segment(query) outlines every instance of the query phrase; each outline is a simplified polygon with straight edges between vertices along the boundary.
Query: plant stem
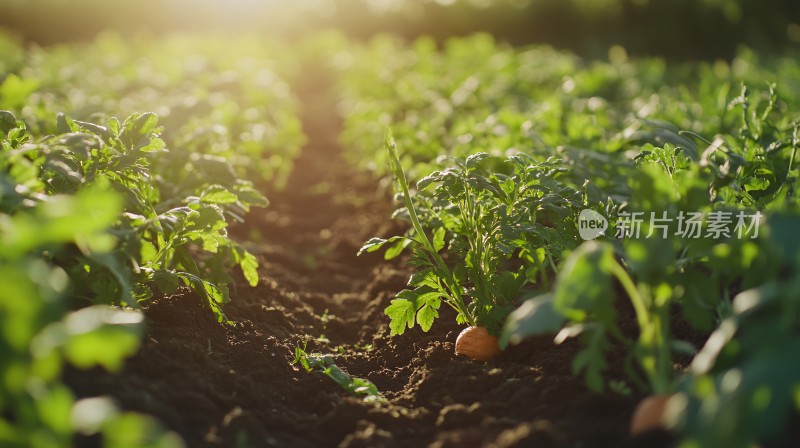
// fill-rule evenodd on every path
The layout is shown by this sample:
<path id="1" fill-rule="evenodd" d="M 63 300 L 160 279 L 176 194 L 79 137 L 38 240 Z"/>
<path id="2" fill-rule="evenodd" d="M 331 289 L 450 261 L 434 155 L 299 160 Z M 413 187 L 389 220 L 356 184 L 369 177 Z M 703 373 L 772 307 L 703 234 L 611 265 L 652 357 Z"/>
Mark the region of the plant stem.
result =
<path id="1" fill-rule="evenodd" d="M 644 328 L 648 326 L 648 314 L 647 307 L 641 295 L 628 274 L 622 266 L 615 260 L 612 265 L 611 269 L 611 273 L 618 279 L 628 295 L 634 308 L 635 313 L 637 318 L 637 322 L 640 328 Z"/>
<path id="2" fill-rule="evenodd" d="M 475 319 L 469 312 L 463 300 L 461 292 L 453 274 L 447 266 L 425 233 L 420 222 L 410 196 L 410 191 L 405 174 L 404 170 L 400 161 L 397 149 L 396 144 L 391 135 L 391 131 L 387 128 L 384 144 L 389 154 L 391 168 L 402 190 L 405 205 L 409 213 L 413 228 L 418 236 L 418 241 L 433 259 L 438 269 L 443 276 L 444 282 L 451 294 L 456 310 L 463 315 L 469 325 L 473 326 L 476 325 Z"/>
<path id="3" fill-rule="evenodd" d="M 640 361 L 649 379 L 654 393 L 659 394 L 665 393 L 669 391 L 670 363 L 670 350 L 666 343 L 668 335 L 667 317 L 663 315 L 666 307 L 662 306 L 655 312 L 650 312 L 642 294 L 624 268 L 615 260 L 611 267 L 611 273 L 617 278 L 629 297 L 635 312 L 640 332 L 640 343 L 651 351 L 647 356 L 653 356 L 653 364 Z"/>
<path id="4" fill-rule="evenodd" d="M 667 314 L 668 307 L 664 306 L 660 306 L 654 314 L 655 328 L 657 339 L 653 342 L 655 346 L 657 359 L 656 360 L 656 377 L 653 386 L 655 393 L 661 394 L 669 392 L 669 380 L 672 367 L 671 364 L 670 348 L 667 342 L 669 339 L 669 318 Z"/>

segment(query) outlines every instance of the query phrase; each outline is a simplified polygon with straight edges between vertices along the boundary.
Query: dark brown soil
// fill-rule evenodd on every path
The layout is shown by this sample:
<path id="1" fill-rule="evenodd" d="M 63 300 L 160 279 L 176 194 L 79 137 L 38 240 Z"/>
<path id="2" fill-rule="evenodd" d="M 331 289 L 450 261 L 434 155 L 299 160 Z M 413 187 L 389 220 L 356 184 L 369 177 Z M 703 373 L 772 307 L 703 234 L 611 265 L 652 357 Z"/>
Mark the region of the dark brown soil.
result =
<path id="1" fill-rule="evenodd" d="M 383 308 L 405 284 L 410 272 L 401 261 L 385 262 L 378 253 L 356 258 L 357 248 L 371 236 L 392 234 L 403 230 L 388 218 L 393 206 L 386 188 L 368 175 L 354 171 L 342 160 L 336 140 L 339 124 L 326 86 L 310 80 L 298 89 L 306 109 L 303 116 L 310 141 L 297 162 L 287 190 L 267 192 L 273 204 L 248 216 L 248 224 L 233 231 L 261 261 L 261 283 L 253 289 L 240 280 L 225 311 L 235 324 L 219 325 L 197 297 L 187 293 L 156 300 L 145 308 L 150 324 L 140 353 L 131 359 L 122 373 L 70 372 L 67 378 L 80 396 L 110 394 L 126 409 L 150 413 L 183 436 L 189 447 L 337 446 L 342 447 L 473 447 L 573 447 L 666 446 L 666 439 L 659 433 L 635 442 L 627 437 L 627 424 L 639 397 L 591 393 L 570 373 L 573 346 L 554 346 L 550 339 L 533 340 L 510 349 L 488 364 L 454 356 L 454 340 L 461 329 L 446 311 L 427 334 L 416 328 L 391 338 Z M 388 405 L 367 404 L 348 395 L 327 377 L 291 365 L 295 346 L 307 341 L 309 350 L 334 353 L 336 363 L 351 375 L 371 379 L 388 399 Z"/>

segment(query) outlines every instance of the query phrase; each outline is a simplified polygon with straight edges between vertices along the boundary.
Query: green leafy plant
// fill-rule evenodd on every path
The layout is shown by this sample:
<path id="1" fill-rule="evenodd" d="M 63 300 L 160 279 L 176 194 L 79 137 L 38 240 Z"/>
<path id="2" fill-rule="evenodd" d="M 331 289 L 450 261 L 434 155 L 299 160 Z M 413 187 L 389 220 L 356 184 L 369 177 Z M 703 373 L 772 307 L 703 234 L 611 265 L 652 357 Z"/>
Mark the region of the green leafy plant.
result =
<path id="1" fill-rule="evenodd" d="M 571 247 L 577 239 L 576 231 L 568 234 L 555 232 L 553 223 L 571 219 L 572 211 L 581 204 L 581 193 L 555 180 L 563 170 L 555 158 L 538 163 L 524 156 L 513 156 L 508 159 L 514 175 L 495 173 L 484 175 L 478 166 L 490 157 L 485 153 L 478 153 L 463 160 L 455 160 L 455 167 L 433 173 L 416 183 L 419 191 L 414 204 L 394 140 L 387 131 L 385 144 L 405 207 L 398 210 L 394 215 L 408 217 L 412 225 L 409 235 L 386 239 L 374 238 L 366 242 L 360 253 L 376 251 L 388 243 L 394 243 L 385 253 L 391 259 L 411 244 L 413 254 L 409 262 L 417 269 L 409 282 L 410 289 L 401 291 L 386 310 L 392 334 L 401 334 L 417 322 L 425 332 L 431 328 L 442 302 L 455 309 L 459 323 L 487 327 L 492 334 L 498 332 L 507 314 L 520 297 L 526 284 L 541 280 L 546 286 L 554 260 L 565 247 Z M 447 247 L 447 261 L 439 252 Z M 433 234 L 429 239 L 426 228 Z"/>
<path id="2" fill-rule="evenodd" d="M 71 120 L 59 114 L 55 134 L 37 137 L 26 124 L 7 111 L 0 111 L 0 269 L 0 279 L 13 285 L 0 294 L 0 318 L 4 329 L 0 339 L 0 351 L 4 360 L 0 375 L 7 379 L 0 390 L 0 441 L 5 447 L 71 446 L 75 433 L 100 434 L 106 447 L 142 446 L 171 447 L 183 445 L 174 434 L 164 432 L 152 419 L 133 413 L 120 412 L 101 398 L 77 401 L 59 378 L 64 362 L 83 370 L 97 366 L 116 372 L 139 347 L 143 315 L 130 307 L 153 296 L 154 290 L 168 295 L 183 282 L 205 297 L 221 321 L 225 319 L 220 307 L 227 299 L 226 268 L 230 262 L 238 264 L 251 284 L 257 282 L 257 260 L 227 236 L 225 211 L 229 206 L 243 210 L 265 201 L 246 182 L 231 190 L 216 184 L 207 185 L 195 196 L 166 198 L 152 181 L 157 157 L 166 151 L 155 114 L 134 114 L 121 122 L 112 117 L 102 125 Z M 91 409 L 99 407 L 105 417 L 92 417 Z"/>
<path id="3" fill-rule="evenodd" d="M 0 293 L 0 377 L 4 378 L 0 393 L 0 445 L 12 448 L 73 446 L 75 433 L 91 435 L 100 433 L 105 446 L 123 448 L 131 445 L 168 448 L 184 446 L 176 435 L 165 431 L 149 418 L 139 414 L 117 412 L 108 398 L 77 400 L 60 378 L 64 365 L 68 363 L 80 369 L 99 367 L 118 372 L 126 359 L 138 350 L 144 316 L 136 310 L 105 305 L 96 305 L 73 311 L 69 299 L 74 290 L 81 287 L 72 282 L 67 270 L 53 263 L 52 257 L 79 246 L 86 256 L 107 256 L 114 238 L 110 230 L 122 209 L 121 196 L 96 185 L 85 188 L 73 195 L 36 195 L 23 201 L 24 207 L 8 207 L 20 198 L 8 195 L 12 191 L 25 191 L 26 186 L 10 176 L 20 165 L 0 170 L 1 199 L 0 222 L 0 280 L 5 286 Z"/>
<path id="4" fill-rule="evenodd" d="M 639 365 L 645 374 L 647 387 L 655 393 L 665 393 L 671 390 L 674 377 L 671 354 L 673 342 L 669 333 L 669 307 L 672 294 L 670 287 L 653 288 L 644 284 L 636 284 L 623 266 L 616 260 L 613 245 L 591 241 L 583 244 L 565 260 L 558 275 L 552 292 L 536 297 L 512 314 L 506 324 L 501 341 L 502 346 L 527 336 L 557 332 L 556 344 L 574 337 L 580 337 L 584 348 L 573 360 L 573 371 L 585 374 L 587 386 L 600 392 L 605 387 L 604 370 L 608 367 L 604 354 L 610 347 L 610 341 L 614 340 L 621 343 L 635 354 Z M 639 336 L 635 342 L 623 333 L 617 322 L 618 316 L 615 305 L 616 293 L 613 281 L 619 282 L 635 313 Z M 629 362 L 627 366 L 631 378 L 638 379 L 638 375 Z"/>
<path id="5" fill-rule="evenodd" d="M 774 214 L 768 219 L 769 239 L 775 247 L 782 274 L 758 286 L 739 293 L 733 300 L 731 314 L 723 320 L 691 363 L 686 376 L 678 387 L 679 394 L 669 422 L 670 426 L 682 434 L 687 445 L 745 447 L 760 443 L 768 443 L 794 431 L 791 421 L 799 406 L 797 392 L 800 388 L 800 366 L 796 354 L 800 347 L 800 284 L 797 273 L 800 262 L 797 257 L 800 241 L 797 236 L 798 215 Z"/>
<path id="6" fill-rule="evenodd" d="M 443 301 L 457 312 L 459 322 L 476 325 L 476 316 L 470 312 L 464 299 L 464 291 L 456 272 L 450 269 L 439 253 L 445 246 L 445 228 L 438 228 L 430 240 L 423 228 L 411 199 L 408 183 L 391 133 L 387 130 L 384 143 L 395 179 L 399 184 L 404 203 L 413 227 L 414 233 L 412 237 L 398 236 L 387 239 L 374 238 L 366 242 L 358 254 L 376 251 L 386 244 L 399 241 L 401 245 L 395 247 L 402 248 L 406 241 L 416 243 L 414 247 L 415 255 L 413 263 L 423 269 L 411 279 L 410 284 L 417 287 L 413 290 L 403 290 L 385 311 L 391 320 L 390 327 L 393 334 L 402 334 L 407 326 L 411 328 L 417 321 L 425 332 L 429 330 L 438 314 L 438 309 Z"/>
<path id="7" fill-rule="evenodd" d="M 204 298 L 220 322 L 226 321 L 221 305 L 229 300 L 230 267 L 238 266 L 249 285 L 258 283 L 257 260 L 226 233 L 230 220 L 242 221 L 251 207 L 268 205 L 249 179 L 281 186 L 304 139 L 289 90 L 265 57 L 253 66 L 252 50 L 267 51 L 262 42 L 240 40 L 240 46 L 217 45 L 195 39 L 170 38 L 156 49 L 148 39 L 121 39 L 108 34 L 91 43 L 34 48 L 0 37 L 4 50 L 0 62 L 0 110 L 0 133 L 0 278 L 15 285 L 0 294 L 0 351 L 2 355 L 0 398 L 0 446 L 73 446 L 76 434 L 98 437 L 104 447 L 181 447 L 179 437 L 163 431 L 152 418 L 118 410 L 110 400 L 101 397 L 76 401 L 59 377 L 64 362 L 81 369 L 100 367 L 116 372 L 139 347 L 143 315 L 134 309 L 140 302 L 187 285 Z M 203 76 L 183 54 L 204 66 L 216 68 Z M 133 110 L 158 110 L 160 117 L 153 113 L 129 113 Z M 236 56 L 232 47 L 243 49 Z"/>
<path id="8" fill-rule="evenodd" d="M 730 314 L 730 303 L 737 290 L 758 286 L 765 278 L 774 277 L 777 266 L 769 260 L 771 250 L 762 238 L 758 239 L 752 223 L 741 222 L 724 236 L 705 234 L 686 238 L 676 217 L 689 210 L 705 217 L 705 224 L 713 214 L 730 216 L 731 227 L 737 216 L 763 216 L 755 207 L 786 208 L 795 200 L 792 194 L 792 166 L 796 153 L 796 125 L 781 117 L 781 126 L 773 122 L 772 111 L 779 104 L 773 85 L 756 108 L 747 87 L 729 103 L 729 108 L 743 108 L 734 136 L 718 136 L 711 142 L 696 135 L 692 136 L 708 144 L 705 149 L 697 147 L 693 141 L 685 141 L 683 145 L 643 146 L 628 177 L 630 196 L 625 208 L 638 212 L 644 217 L 638 235 L 623 235 L 620 242 L 598 244 L 586 243 L 568 258 L 561 269 L 552 293 L 537 298 L 515 312 L 507 322 L 501 343 L 515 342 L 526 335 L 553 332 L 567 322 L 555 340 L 580 335 L 585 348 L 574 360 L 574 371 L 585 373 L 589 387 L 600 391 L 605 381 L 602 374 L 607 366 L 604 355 L 613 341 L 627 348 L 628 357 L 637 359 L 638 369 L 629 361 L 627 378 L 646 390 L 661 394 L 673 391 L 677 375 L 672 369 L 672 352 L 691 356 L 697 349 L 672 335 L 669 328 L 673 309 L 679 308 L 681 317 L 700 331 L 710 331 Z M 630 300 L 638 325 L 638 338 L 635 342 L 617 327 L 618 314 L 614 299 L 620 295 L 616 283 Z M 673 216 L 666 227 L 656 227 L 650 216 Z M 637 370 L 644 372 L 646 381 L 638 379 Z"/>
<path id="9" fill-rule="evenodd" d="M 173 293 L 181 283 L 188 285 L 204 298 L 221 321 L 225 319 L 221 307 L 228 299 L 227 264 L 239 265 L 249 283 L 254 286 L 258 280 L 256 258 L 227 236 L 225 211 L 229 209 L 248 210 L 253 205 L 266 205 L 265 199 L 244 180 L 232 189 L 208 182 L 196 195 L 166 198 L 153 182 L 153 164 L 167 150 L 159 136 L 158 118 L 152 113 L 132 115 L 122 122 L 110 117 L 105 125 L 73 121 L 61 115 L 56 126 L 61 133 L 35 140 L 22 124 L 8 131 L 0 164 L 11 173 L 15 183 L 31 186 L 20 194 L 15 189 L 7 199 L 10 208 L 25 207 L 26 199 L 38 194 L 72 194 L 94 183 L 119 192 L 124 199 L 125 212 L 117 214 L 114 235 L 118 242 L 116 251 L 101 255 L 71 251 L 58 255 L 53 261 L 67 268 L 71 276 L 83 289 L 75 292 L 75 296 L 94 301 L 135 304 L 152 296 L 151 284 L 156 285 L 161 293 Z M 198 254 L 197 249 L 203 249 L 208 255 Z"/>
<path id="10" fill-rule="evenodd" d="M 607 355 L 613 345 L 624 347 L 624 381 L 632 383 L 640 390 L 661 394 L 673 392 L 679 375 L 673 369 L 674 355 L 691 356 L 697 351 L 693 345 L 674 336 L 671 327 L 675 308 L 679 309 L 682 317 L 700 331 L 708 331 L 724 316 L 732 282 L 747 286 L 755 277 L 768 275 L 774 268 L 769 261 L 769 252 L 761 241 L 751 241 L 749 233 L 729 236 L 720 241 L 712 238 L 686 238 L 680 236 L 679 222 L 673 219 L 665 228 L 656 227 L 657 222 L 643 219 L 638 235 L 622 235 L 621 240 L 585 242 L 566 258 L 561 266 L 552 290 L 533 299 L 513 312 L 507 321 L 501 339 L 501 345 L 518 342 L 529 335 L 554 334 L 557 344 L 577 336 L 583 348 L 573 361 L 573 371 L 584 375 L 589 388 L 599 391 L 612 383 L 604 373 L 608 369 Z M 715 176 L 713 170 L 692 163 L 688 157 L 667 146 L 663 148 L 646 147 L 629 179 L 632 195 L 630 208 L 646 215 L 677 217 L 684 209 L 710 213 L 714 210 L 708 188 Z M 620 316 L 618 299 L 624 297 L 633 313 L 637 326 L 636 334 L 625 333 L 619 325 Z"/>
<path id="11" fill-rule="evenodd" d="M 307 372 L 318 372 L 327 376 L 335 382 L 343 389 L 351 395 L 362 398 L 364 402 L 371 403 L 385 403 L 386 400 L 374 384 L 368 380 L 350 376 L 336 365 L 332 356 L 313 353 L 307 353 L 304 348 L 296 347 L 295 354 L 292 364 L 298 364 L 304 368 Z"/>

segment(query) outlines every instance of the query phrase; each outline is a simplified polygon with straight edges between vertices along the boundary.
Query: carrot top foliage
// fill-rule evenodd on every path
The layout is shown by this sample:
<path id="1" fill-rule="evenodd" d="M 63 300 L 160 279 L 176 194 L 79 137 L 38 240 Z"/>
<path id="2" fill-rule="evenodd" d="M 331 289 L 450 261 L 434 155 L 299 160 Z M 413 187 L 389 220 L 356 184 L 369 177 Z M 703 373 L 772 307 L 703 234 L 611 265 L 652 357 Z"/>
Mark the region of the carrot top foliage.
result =
<path id="1" fill-rule="evenodd" d="M 799 224 L 800 203 L 796 194 L 798 135 L 797 62 L 779 58 L 762 63 L 746 49 L 732 64 L 667 65 L 657 58 L 634 61 L 616 54 L 609 62 L 588 62 L 544 48 L 511 49 L 494 43 L 487 35 L 449 41 L 441 52 L 423 39 L 408 47 L 388 39 L 375 40 L 344 78 L 345 106 L 351 105 L 343 138 L 364 166 L 383 174 L 387 167 L 400 185 L 397 195 L 402 201 L 394 217 L 412 222 L 406 235 L 367 241 L 361 252 L 387 247 L 386 258 L 397 256 L 407 246 L 412 252 L 407 261 L 416 269 L 409 282 L 386 309 L 393 335 L 417 323 L 426 331 L 433 325 L 441 301 L 455 308 L 459 323 L 487 326 L 506 347 L 531 336 L 551 334 L 557 344 L 576 338 L 581 348 L 571 365 L 591 390 L 630 393 L 634 390 L 678 395 L 686 406 L 670 424 L 684 437 L 703 446 L 743 446 L 776 435 L 796 404 L 772 395 L 790 396 L 800 384 L 800 376 L 790 361 L 781 367 L 763 331 L 772 323 L 783 332 L 777 350 L 789 350 L 799 334 L 793 277 L 798 237 L 786 230 Z M 386 152 L 366 157 L 386 124 L 395 132 Z M 686 327 L 709 338 L 704 348 L 682 337 Z M 620 325 L 624 309 L 632 310 L 637 327 L 634 333 Z M 624 352 L 622 369 L 609 369 L 610 351 Z M 585 216 L 597 216 L 597 232 L 584 236 Z M 691 357 L 695 360 L 688 372 L 674 369 L 675 359 Z M 724 379 L 737 374 L 742 388 L 726 388 Z M 371 75 L 384 83 L 368 84 L 358 81 Z M 406 177 L 418 181 L 412 191 Z M 739 353 L 740 343 L 751 348 Z"/>

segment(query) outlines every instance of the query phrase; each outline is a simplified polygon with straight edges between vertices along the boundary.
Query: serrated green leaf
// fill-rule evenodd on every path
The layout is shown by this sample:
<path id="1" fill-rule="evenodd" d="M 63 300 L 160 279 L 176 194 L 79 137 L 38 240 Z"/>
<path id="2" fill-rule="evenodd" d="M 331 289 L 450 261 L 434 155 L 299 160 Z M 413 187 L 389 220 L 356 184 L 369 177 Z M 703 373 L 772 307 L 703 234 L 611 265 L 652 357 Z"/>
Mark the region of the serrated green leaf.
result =
<path id="1" fill-rule="evenodd" d="M 401 237 L 390 247 L 385 251 L 384 256 L 384 260 L 390 260 L 395 258 L 401 254 L 405 248 L 406 248 L 412 243 L 412 239 Z"/>
<path id="2" fill-rule="evenodd" d="M 445 238 L 446 232 L 443 227 L 439 227 L 434 230 L 433 236 L 432 243 L 436 251 L 439 251 L 443 249 L 445 245 Z"/>
<path id="3" fill-rule="evenodd" d="M 417 315 L 417 320 L 421 327 L 424 332 L 429 331 L 434 321 L 438 316 L 438 311 L 429 305 L 424 305 L 420 310 Z"/>
<path id="4" fill-rule="evenodd" d="M 401 298 L 391 300 L 391 304 L 385 309 L 384 314 L 390 318 L 390 335 L 402 335 L 407 327 L 412 328 L 415 322 L 416 305 L 413 301 Z M 404 290 L 397 296 L 400 297 L 402 293 L 409 290 Z"/>
<path id="5" fill-rule="evenodd" d="M 204 190 L 200 197 L 203 202 L 210 204 L 230 204 L 238 202 L 238 196 L 226 188 L 220 185 L 212 185 Z"/>
<path id="6" fill-rule="evenodd" d="M 473 154 L 467 157 L 465 162 L 465 166 L 469 169 L 475 168 L 480 161 L 486 160 L 489 156 L 489 154 L 484 152 L 478 152 L 480 153 Z"/>
<path id="7" fill-rule="evenodd" d="M 112 117 L 108 119 L 107 123 L 107 127 L 112 135 L 115 137 L 118 136 L 121 128 L 121 125 L 119 121 L 116 117 Z"/>
<path id="8" fill-rule="evenodd" d="M 153 138 L 145 145 L 139 147 L 138 150 L 142 152 L 148 153 L 160 151 L 166 148 L 166 143 L 162 139 L 158 138 Z"/>
<path id="9" fill-rule="evenodd" d="M 429 287 L 433 289 L 439 289 L 439 284 L 436 275 L 433 270 L 429 268 L 430 269 L 425 269 L 414 272 L 410 278 L 408 284 L 410 286 L 422 287 L 424 286 Z"/>
<path id="10" fill-rule="evenodd" d="M 259 281 L 258 266 L 258 262 L 255 256 L 248 252 L 244 251 L 240 262 L 240 266 L 242 270 L 243 274 L 248 282 L 253 287 L 257 285 Z"/>
<path id="11" fill-rule="evenodd" d="M 268 199 L 262 194 L 251 186 L 247 184 L 241 184 L 236 186 L 235 190 L 239 200 L 244 206 L 267 207 L 269 203 Z"/>
<path id="12" fill-rule="evenodd" d="M 396 241 L 405 237 L 399 236 L 395 236 L 388 239 L 374 237 L 365 242 L 356 255 L 362 255 L 360 254 L 374 252 L 378 250 L 386 244 Z"/>

